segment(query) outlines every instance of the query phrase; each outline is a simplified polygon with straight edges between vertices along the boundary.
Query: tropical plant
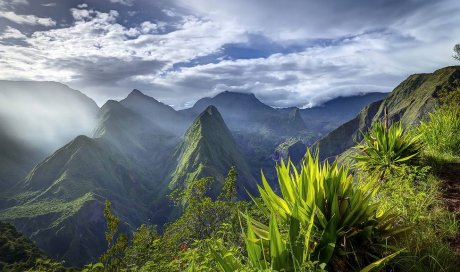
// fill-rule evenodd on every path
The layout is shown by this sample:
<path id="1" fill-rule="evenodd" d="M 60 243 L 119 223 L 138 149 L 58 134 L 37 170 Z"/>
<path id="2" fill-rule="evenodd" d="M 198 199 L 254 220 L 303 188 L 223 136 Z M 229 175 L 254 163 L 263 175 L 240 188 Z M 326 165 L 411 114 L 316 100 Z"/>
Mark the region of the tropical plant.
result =
<path id="1" fill-rule="evenodd" d="M 364 183 L 356 182 L 346 167 L 339 166 L 335 161 L 332 165 L 326 162 L 320 164 L 317 157 L 308 152 L 299 172 L 290 161 L 286 164 L 282 161 L 276 168 L 281 196 L 277 195 L 262 174 L 262 186 L 258 186 L 262 201 L 253 200 L 262 212 L 271 218 L 268 226 L 244 214 L 247 222 L 247 231 L 244 235 L 249 262 L 254 268 L 286 271 L 323 270 L 326 264 L 329 270 L 355 270 L 369 265 L 376 266 L 388 259 L 375 260 L 377 256 L 381 257 L 390 250 L 386 245 L 399 234 L 409 228 L 396 226 L 396 218 L 389 213 L 379 209 L 380 203 L 373 201 L 378 188 L 374 181 Z M 217 258 L 223 271 L 229 271 L 236 262 L 227 255 L 218 255 Z"/>
<path id="2" fill-rule="evenodd" d="M 394 123 L 388 126 L 385 122 L 375 122 L 372 127 L 368 132 L 363 134 L 363 141 L 354 148 L 358 150 L 358 154 L 353 158 L 356 162 L 355 167 L 364 170 L 381 181 L 388 171 L 398 170 L 401 165 L 408 163 L 416 158 L 419 153 L 420 148 L 419 139 L 421 137 L 410 135 L 405 133 L 403 128 L 401 122 Z"/>

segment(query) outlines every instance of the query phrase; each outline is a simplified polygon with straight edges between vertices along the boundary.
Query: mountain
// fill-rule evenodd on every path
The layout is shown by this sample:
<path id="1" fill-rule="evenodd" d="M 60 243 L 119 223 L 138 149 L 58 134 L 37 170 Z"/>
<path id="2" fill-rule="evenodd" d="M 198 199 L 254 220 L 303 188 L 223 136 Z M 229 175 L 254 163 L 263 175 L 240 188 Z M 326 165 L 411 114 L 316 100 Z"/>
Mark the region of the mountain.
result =
<path id="1" fill-rule="evenodd" d="M 320 155 L 323 159 L 336 156 L 343 152 L 354 145 L 362 139 L 361 132 L 365 131 L 371 126 L 372 122 L 383 117 L 385 108 L 387 109 L 389 118 L 394 121 L 400 120 L 407 128 L 419 122 L 421 118 L 441 103 L 440 99 L 449 94 L 460 92 L 460 66 L 453 66 L 440 69 L 432 73 L 411 75 L 394 89 L 384 100 L 372 103 L 364 108 L 355 118 L 337 128 L 315 143 L 312 147 L 320 149 Z"/>
<path id="2" fill-rule="evenodd" d="M 268 179 L 273 180 L 276 176 L 273 158 L 276 148 L 288 138 L 293 137 L 301 138 L 306 143 L 311 143 L 317 139 L 312 131 L 307 131 L 305 123 L 298 108 L 282 109 L 276 109 L 264 104 L 252 94 L 225 91 L 211 98 L 205 98 L 198 100 L 192 108 L 180 112 L 187 116 L 195 117 L 207 107 L 213 105 L 218 109 L 233 135 L 238 147 L 249 165 L 251 171 L 251 175 L 260 181 L 260 170 L 263 170 Z"/>
<path id="3" fill-rule="evenodd" d="M 210 176 L 215 177 L 215 186 L 212 193 L 216 194 L 223 184 L 226 174 L 231 166 L 235 166 L 238 173 L 238 182 L 241 189 L 241 193 L 244 193 L 244 187 L 252 191 L 255 189 L 256 182 L 250 173 L 250 169 L 243 156 L 240 152 L 232 135 L 216 107 L 212 106 L 208 106 L 196 119 L 185 134 L 183 142 L 177 148 L 174 156 L 177 161 L 177 166 L 171 177 L 170 188 L 181 188 L 187 185 L 187 183 L 198 178 Z"/>
<path id="4" fill-rule="evenodd" d="M 384 99 L 389 93 L 370 92 L 372 93 L 361 94 L 345 97 L 337 97 L 321 105 L 310 108 L 306 108 L 299 111 L 306 124 L 308 129 L 312 131 L 319 132 L 322 134 L 329 132 L 344 123 L 354 118 L 362 108 L 371 103 Z"/>
<path id="5" fill-rule="evenodd" d="M 133 111 L 150 120 L 162 129 L 176 135 L 182 135 L 190 123 L 184 116 L 176 111 L 171 107 L 162 103 L 151 97 L 144 94 L 135 88 L 126 98 L 120 101 L 123 106 Z"/>
<path id="6" fill-rule="evenodd" d="M 105 200 L 110 200 L 119 217 L 127 224 L 124 228 L 133 229 L 149 220 L 162 225 L 167 220 L 169 207 L 166 201 L 167 182 L 163 178 L 168 172 L 161 163 L 171 151 L 166 151 L 169 135 L 160 130 L 148 120 L 124 107 L 116 101 L 108 101 L 99 111 L 99 123 L 95 130 L 95 139 L 80 135 L 35 166 L 21 183 L 13 189 L 16 193 L 9 202 L 15 201 L 16 205 L 0 212 L 0 218 L 13 224 L 33 240 L 50 256 L 56 259 L 65 259 L 70 265 L 80 265 L 99 255 L 106 247 L 104 239 L 105 221 L 102 213 Z"/>
<path id="7" fill-rule="evenodd" d="M 229 128 L 233 131 L 247 131 L 258 132 L 262 130 L 277 136 L 295 134 L 305 129 L 305 124 L 299 113 L 294 110 L 286 111 L 278 110 L 266 105 L 256 98 L 255 94 L 250 94 L 225 91 L 211 98 L 205 98 L 198 100 L 192 108 L 181 111 L 184 114 L 195 117 L 209 106 L 212 105 L 218 109 Z"/>

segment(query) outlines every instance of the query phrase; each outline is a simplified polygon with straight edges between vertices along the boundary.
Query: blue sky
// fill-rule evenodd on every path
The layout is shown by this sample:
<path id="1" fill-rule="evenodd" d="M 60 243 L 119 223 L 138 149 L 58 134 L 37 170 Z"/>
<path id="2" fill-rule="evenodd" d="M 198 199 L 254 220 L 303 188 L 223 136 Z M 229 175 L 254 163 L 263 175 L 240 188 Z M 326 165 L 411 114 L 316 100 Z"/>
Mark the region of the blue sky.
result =
<path id="1" fill-rule="evenodd" d="M 0 79 L 59 81 L 83 92 L 97 101 L 100 105 L 108 99 L 120 99 L 136 88 L 178 109 L 190 106 L 199 98 L 213 95 L 226 90 L 255 93 L 258 98 L 269 105 L 278 107 L 293 106 L 306 107 L 318 104 L 335 97 L 374 91 L 390 91 L 407 76 L 414 73 L 426 72 L 457 63 L 452 57 L 452 48 L 460 39 L 460 3 L 455 0 L 382 0 L 318 1 L 296 0 L 234 0 L 230 1 L 212 0 L 95 0 L 89 1 L 59 0 L 1 0 L 0 7 Z"/>

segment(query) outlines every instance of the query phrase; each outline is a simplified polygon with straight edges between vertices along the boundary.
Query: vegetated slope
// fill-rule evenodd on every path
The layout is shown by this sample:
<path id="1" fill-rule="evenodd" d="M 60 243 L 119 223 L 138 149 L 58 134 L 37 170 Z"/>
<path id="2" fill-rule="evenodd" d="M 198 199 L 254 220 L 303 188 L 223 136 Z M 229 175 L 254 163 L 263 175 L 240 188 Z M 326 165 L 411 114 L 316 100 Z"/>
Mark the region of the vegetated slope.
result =
<path id="1" fill-rule="evenodd" d="M 161 165 L 148 167 L 146 160 L 156 161 L 157 157 L 150 153 L 160 145 L 164 150 L 168 145 L 162 145 L 163 132 L 156 129 L 149 121 L 125 108 L 115 101 L 110 101 L 101 108 L 99 125 L 95 131 L 98 138 L 93 139 L 85 136 L 79 136 L 47 158 L 33 169 L 19 187 L 15 188 L 17 194 L 13 197 L 17 204 L 13 207 L 0 212 L 0 219 L 14 223 L 17 228 L 29 236 L 50 256 L 57 259 L 65 259 L 68 264 L 79 265 L 97 258 L 106 246 L 104 238 L 105 223 L 102 212 L 105 199 L 110 200 L 118 214 L 127 224 L 126 228 L 135 228 L 151 219 L 154 223 L 164 223 L 168 215 L 168 205 L 165 205 L 162 192 L 167 191 L 167 183 L 161 179 Z M 166 186 L 163 191 L 160 186 Z"/>
<path id="2" fill-rule="evenodd" d="M 312 143 L 315 139 L 315 132 L 307 130 L 298 108 L 280 109 L 275 109 L 259 101 L 254 94 L 250 94 L 226 91 L 219 94 L 214 97 L 200 99 L 192 108 L 182 111 L 183 114 L 190 117 L 195 117 L 207 107 L 213 105 L 218 109 L 231 132 L 239 148 L 249 164 L 252 176 L 260 179 L 260 169 L 271 179 L 275 177 L 273 156 L 276 152 L 276 147 L 291 137 L 296 137 L 306 143 Z"/>
<path id="3" fill-rule="evenodd" d="M 30 268 L 34 265 L 37 258 L 43 259 L 47 258 L 43 252 L 39 249 L 36 246 L 33 242 L 19 232 L 11 225 L 0 221 L 0 271 L 24 271 Z"/>
<path id="4" fill-rule="evenodd" d="M 353 119 L 328 134 L 313 145 L 313 148 L 319 148 L 322 159 L 333 157 L 338 155 L 354 145 L 361 139 L 361 132 L 366 131 L 373 121 L 383 117 L 385 108 L 387 109 L 390 120 L 400 121 L 407 127 L 420 121 L 426 113 L 432 111 L 439 102 L 439 98 L 442 94 L 452 92 L 460 92 L 460 66 L 454 66 L 441 69 L 429 74 L 416 74 L 410 76 L 393 90 L 388 97 L 381 101 L 375 102 L 367 106 Z"/>
<path id="5" fill-rule="evenodd" d="M 187 127 L 191 122 L 183 115 L 176 111 L 171 107 L 162 103 L 151 97 L 144 94 L 138 90 L 134 89 L 126 98 L 120 101 L 121 104 L 127 108 L 149 119 L 154 123 L 164 130 L 179 136 L 183 134 Z"/>
<path id="6" fill-rule="evenodd" d="M 213 106 L 209 106 L 199 115 L 185 134 L 183 142 L 176 148 L 175 157 L 177 161 L 177 166 L 171 177 L 170 188 L 183 187 L 195 179 L 208 176 L 215 177 L 216 181 L 212 192 L 216 194 L 223 184 L 225 175 L 233 164 L 236 168 L 237 172 L 239 173 L 238 182 L 242 192 L 244 192 L 243 186 L 251 191 L 255 188 L 256 182 L 250 173 L 249 167 L 246 163 L 236 144 L 230 131 L 226 125 L 218 110 Z"/>

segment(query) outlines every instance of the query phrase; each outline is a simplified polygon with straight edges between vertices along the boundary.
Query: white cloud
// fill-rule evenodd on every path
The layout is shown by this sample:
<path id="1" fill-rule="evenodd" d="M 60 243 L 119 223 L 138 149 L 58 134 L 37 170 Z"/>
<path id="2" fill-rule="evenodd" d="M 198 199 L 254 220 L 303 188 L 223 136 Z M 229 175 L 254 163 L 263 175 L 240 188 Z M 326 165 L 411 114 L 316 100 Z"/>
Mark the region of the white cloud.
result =
<path id="1" fill-rule="evenodd" d="M 81 9 L 88 8 L 88 4 L 84 3 L 80 4 L 76 6 Z"/>
<path id="2" fill-rule="evenodd" d="M 44 18 L 38 17 L 34 15 L 21 15 L 14 13 L 16 12 L 8 11 L 0 11 L 0 17 L 2 17 L 11 21 L 18 24 L 38 25 L 47 26 L 54 26 L 57 24 L 56 23 L 53 19 L 49 18 Z"/>
<path id="3" fill-rule="evenodd" d="M 116 3 L 127 6 L 132 6 L 134 4 L 134 0 L 110 0 L 111 3 Z"/>
<path id="4" fill-rule="evenodd" d="M 0 62 L 1 78 L 6 79 L 53 80 L 72 84 L 82 84 L 75 86 L 81 89 L 99 90 L 102 84 L 112 91 L 124 92 L 133 88 L 133 82 L 137 71 L 141 76 L 147 72 L 152 75 L 159 74 L 162 70 L 171 68 L 174 63 L 183 62 L 218 51 L 225 43 L 245 41 L 239 30 L 224 26 L 218 25 L 210 21 L 191 16 L 184 17 L 181 21 L 175 24 L 175 30 L 167 33 L 157 33 L 165 27 L 165 22 L 154 22 L 146 21 L 136 26 L 129 28 L 125 27 L 117 22 L 119 15 L 118 11 L 101 12 L 91 9 L 71 9 L 71 14 L 75 20 L 74 24 L 68 27 L 35 32 L 25 40 L 29 46 L 16 46 L 0 44 Z M 122 74 L 108 68 L 113 67 L 121 67 L 117 63 L 131 69 Z M 115 87 L 125 81 L 125 87 Z M 105 94 L 104 99 L 117 94 Z M 131 76 L 133 81 L 126 82 Z M 114 72 L 110 76 L 109 71 Z M 143 69 L 141 73 L 139 66 Z"/>
<path id="5" fill-rule="evenodd" d="M 162 12 L 168 16 L 171 17 L 177 16 L 175 15 L 177 14 L 173 11 L 169 9 L 163 9 Z"/>
<path id="6" fill-rule="evenodd" d="M 50 3 L 46 3 L 42 4 L 41 5 L 45 7 L 54 7 L 58 4 L 51 2 Z"/>
<path id="7" fill-rule="evenodd" d="M 64 82 L 85 91 L 101 103 L 108 98 L 119 98 L 132 88 L 139 88 L 167 103 L 182 107 L 205 95 L 211 95 L 224 90 L 250 91 L 255 93 L 264 101 L 274 106 L 311 105 L 330 97 L 377 90 L 389 91 L 408 74 L 429 71 L 454 63 L 451 57 L 452 47 L 460 36 L 460 17 L 456 16 L 460 7 L 455 1 L 447 0 L 432 2 L 423 0 L 415 4 L 411 1 L 392 1 L 386 5 L 381 2 L 371 4 L 364 0 L 346 4 L 341 2 L 334 6 L 330 0 L 319 2 L 294 0 L 288 3 L 273 0 L 235 1 L 175 0 L 180 6 L 164 6 L 158 11 L 173 17 L 164 20 L 174 20 L 167 23 L 145 19 L 137 24 L 125 26 L 120 22 L 123 18 L 117 11 L 101 12 L 82 4 L 71 10 L 74 21 L 71 25 L 46 31 L 39 31 L 22 38 L 27 46 L 0 43 L 0 77 L 6 79 L 54 80 Z M 275 45 L 277 54 L 257 59 L 229 59 L 234 56 L 218 56 L 214 63 L 202 65 L 195 59 L 224 52 L 223 47 L 229 44 L 245 44 L 256 50 Z M 19 30 L 8 29 L 3 35 L 20 36 Z M 179 63 L 188 63 L 189 68 L 175 69 Z M 132 16 L 137 5 L 129 9 Z M 254 42 L 252 36 L 262 37 Z M 124 4 L 134 4 L 131 0 Z"/>
<path id="8" fill-rule="evenodd" d="M 335 97 L 375 91 L 386 92 L 390 91 L 409 74 L 417 72 L 430 72 L 434 69 L 454 63 L 450 57 L 451 47 L 447 43 L 432 51 L 435 47 L 431 44 L 421 44 L 413 40 L 401 43 L 398 33 L 370 33 L 349 39 L 337 45 L 309 47 L 300 52 L 285 54 L 274 54 L 267 58 L 230 60 L 226 60 L 213 64 L 199 65 L 171 72 L 161 77 L 153 77 L 145 76 L 138 78 L 149 82 L 157 89 L 174 90 L 178 93 L 187 94 L 181 97 L 172 97 L 164 102 L 181 107 L 189 106 L 204 95 L 210 96 L 226 90 L 255 93 L 261 100 L 273 106 L 283 107 L 290 106 L 299 106 L 308 107 L 319 104 Z"/>
<path id="9" fill-rule="evenodd" d="M 26 39 L 27 37 L 21 32 L 17 29 L 7 26 L 3 33 L 0 34 L 0 40 L 7 39 Z"/>

